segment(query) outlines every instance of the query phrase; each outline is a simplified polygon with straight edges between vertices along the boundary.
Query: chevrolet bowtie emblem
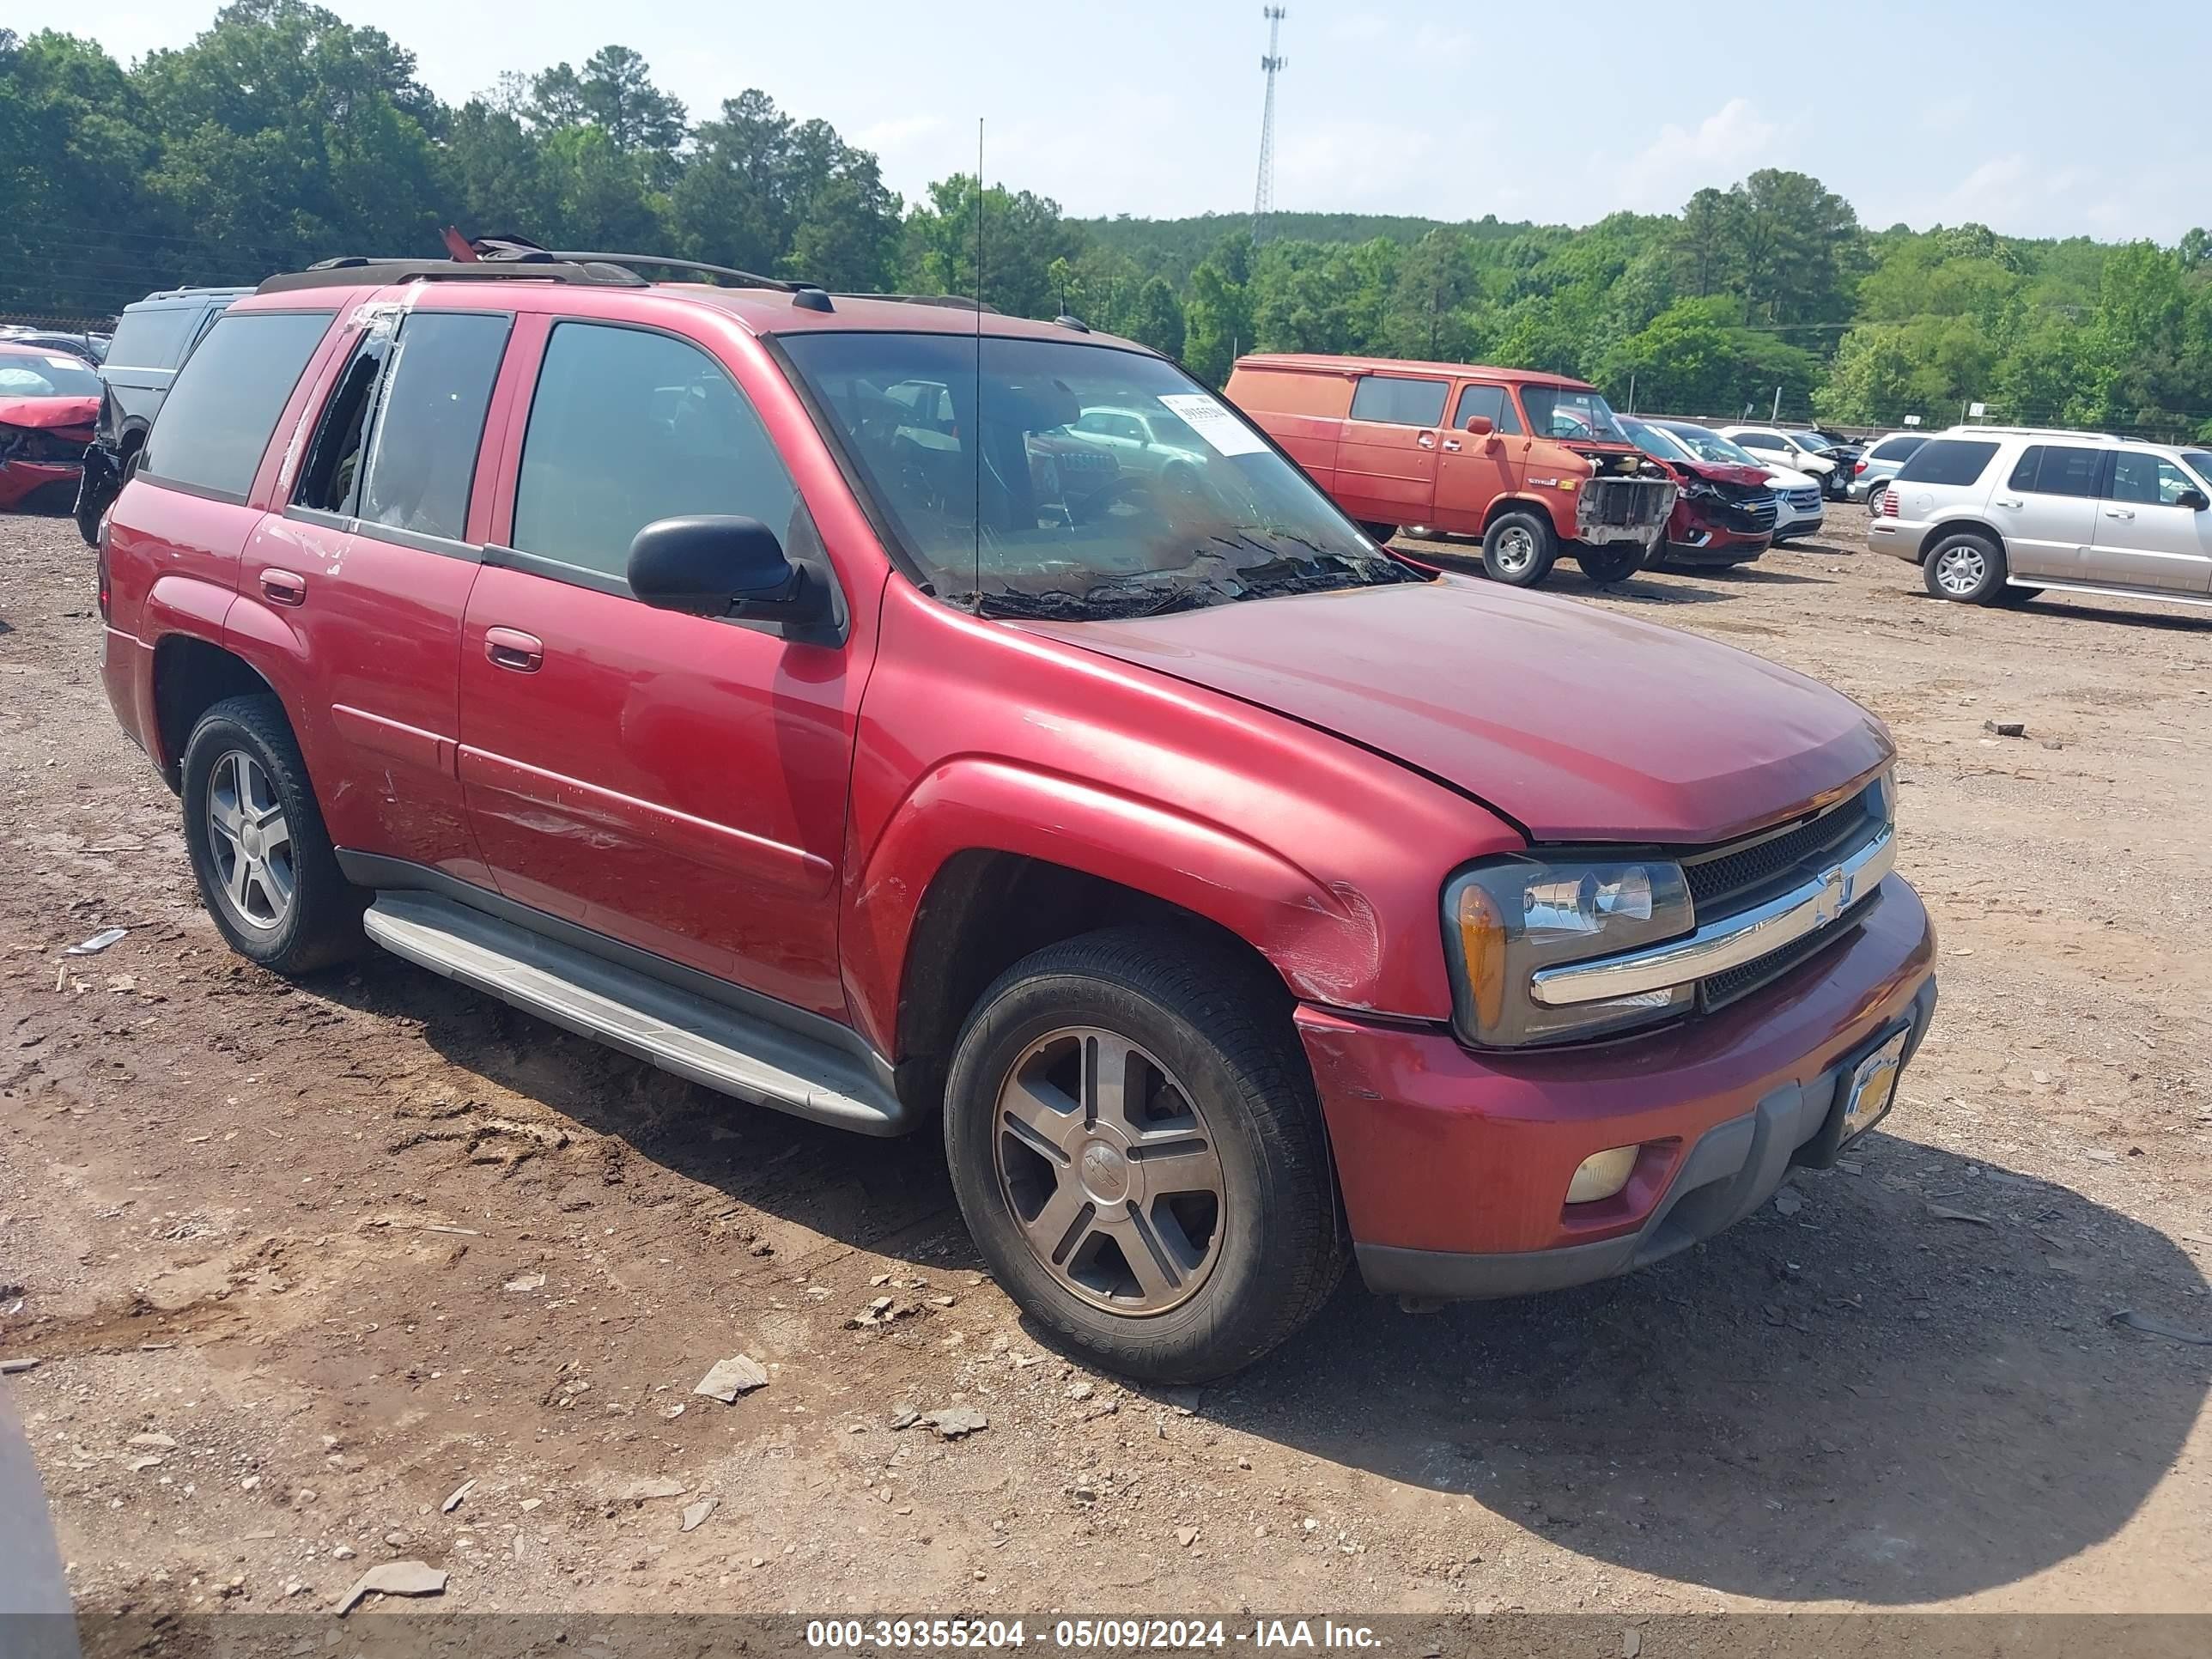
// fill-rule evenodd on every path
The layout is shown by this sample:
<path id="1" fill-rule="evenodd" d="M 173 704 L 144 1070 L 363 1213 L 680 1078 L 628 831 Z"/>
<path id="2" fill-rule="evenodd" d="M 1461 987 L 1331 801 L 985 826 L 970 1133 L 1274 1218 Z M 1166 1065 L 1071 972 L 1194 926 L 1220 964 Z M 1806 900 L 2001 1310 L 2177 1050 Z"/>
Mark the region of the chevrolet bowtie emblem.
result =
<path id="1" fill-rule="evenodd" d="M 1839 866 L 1830 868 L 1822 878 L 1822 889 L 1815 902 L 1814 916 L 1816 925 L 1826 925 L 1836 920 L 1849 903 L 1852 882 L 1844 869 Z"/>

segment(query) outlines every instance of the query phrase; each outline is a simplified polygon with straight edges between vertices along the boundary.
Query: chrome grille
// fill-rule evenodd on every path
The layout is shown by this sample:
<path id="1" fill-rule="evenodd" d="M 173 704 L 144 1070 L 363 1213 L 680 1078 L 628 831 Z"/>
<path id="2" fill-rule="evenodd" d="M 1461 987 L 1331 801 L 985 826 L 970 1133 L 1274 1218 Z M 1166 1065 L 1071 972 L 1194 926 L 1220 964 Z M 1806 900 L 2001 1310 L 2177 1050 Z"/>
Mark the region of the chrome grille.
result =
<path id="1" fill-rule="evenodd" d="M 1878 780 L 1839 805 L 1806 822 L 1748 838 L 1682 864 L 1700 926 L 1751 909 L 1841 863 L 1882 834 L 1888 823 L 1888 806 L 1884 786 Z M 1710 1011 L 1765 986 L 1815 954 L 1861 915 L 1875 895 L 1870 891 L 1856 896 L 1849 908 L 1827 926 L 1759 958 L 1700 981 L 1700 1001 Z"/>

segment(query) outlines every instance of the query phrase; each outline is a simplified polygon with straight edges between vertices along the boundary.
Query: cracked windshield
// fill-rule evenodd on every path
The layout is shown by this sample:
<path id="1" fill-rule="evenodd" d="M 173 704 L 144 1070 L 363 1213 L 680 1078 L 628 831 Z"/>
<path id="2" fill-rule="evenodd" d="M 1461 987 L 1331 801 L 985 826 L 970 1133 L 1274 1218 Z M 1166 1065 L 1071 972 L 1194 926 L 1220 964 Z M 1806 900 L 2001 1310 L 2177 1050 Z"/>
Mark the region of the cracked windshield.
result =
<path id="1" fill-rule="evenodd" d="M 941 598 L 989 614 L 1081 620 L 1146 616 L 1255 598 L 1424 580 L 1370 544 L 1231 410 L 1169 363 L 1136 352 L 1098 345 L 933 334 L 817 333 L 785 343 L 903 545 Z"/>

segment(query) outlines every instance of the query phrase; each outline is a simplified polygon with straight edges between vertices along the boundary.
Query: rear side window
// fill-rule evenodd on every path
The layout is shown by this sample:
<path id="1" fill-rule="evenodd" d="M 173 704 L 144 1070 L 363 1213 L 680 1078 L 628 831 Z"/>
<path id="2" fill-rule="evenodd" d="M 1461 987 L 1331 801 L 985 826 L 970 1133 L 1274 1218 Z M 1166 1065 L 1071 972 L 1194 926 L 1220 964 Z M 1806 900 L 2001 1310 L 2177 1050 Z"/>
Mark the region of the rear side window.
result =
<path id="1" fill-rule="evenodd" d="M 204 313 L 198 305 L 177 305 L 143 309 L 126 309 L 118 319 L 110 346 L 106 364 L 117 368 L 173 368 L 181 362 Z"/>
<path id="2" fill-rule="evenodd" d="M 1896 476 L 1899 483 L 1921 483 L 1948 486 L 1965 486 L 1977 482 L 1996 452 L 1998 446 L 1993 441 L 1931 439 L 1915 453 Z"/>
<path id="3" fill-rule="evenodd" d="M 1356 386 L 1351 409 L 1352 419 L 1425 428 L 1440 425 L 1449 386 L 1447 381 L 1367 375 Z"/>
<path id="4" fill-rule="evenodd" d="M 149 435 L 141 470 L 156 481 L 187 485 L 241 499 L 249 488 L 277 417 L 307 363 L 333 320 L 331 313 L 252 313 L 222 316 L 176 381 Z"/>
<path id="5" fill-rule="evenodd" d="M 526 433 L 511 534 L 516 549 L 602 574 L 623 575 L 631 540 L 641 527 L 662 518 L 692 514 L 738 514 L 760 520 L 792 547 L 796 492 L 757 413 L 723 368 L 697 346 L 661 334 L 620 327 L 566 321 L 556 326 L 545 350 Z"/>
<path id="6" fill-rule="evenodd" d="M 2031 446 L 2021 456 L 2008 479 L 2009 489 L 2049 495 L 2086 497 L 2096 495 L 2102 451 L 2068 446 Z"/>
<path id="7" fill-rule="evenodd" d="M 1787 453 L 1789 447 L 1780 436 L 1770 432 L 1752 431 L 1739 434 L 1735 441 L 1743 447 L 1765 452 Z"/>
<path id="8" fill-rule="evenodd" d="M 1886 460 L 1900 459 L 1913 453 L 1928 441 L 1918 435 L 1902 435 L 1885 439 L 1869 453 L 1868 459 Z"/>
<path id="9" fill-rule="evenodd" d="M 361 521 L 450 540 L 462 540 L 488 406 L 510 331 L 509 318 L 495 313 L 413 312 L 400 330 L 396 356 L 389 364 L 356 511 Z"/>
<path id="10" fill-rule="evenodd" d="M 1479 415 L 1490 418 L 1497 433 L 1516 435 L 1522 430 L 1518 416 L 1503 386 L 1472 384 L 1462 390 L 1454 416 L 1454 428 L 1463 430 L 1469 417 Z"/>

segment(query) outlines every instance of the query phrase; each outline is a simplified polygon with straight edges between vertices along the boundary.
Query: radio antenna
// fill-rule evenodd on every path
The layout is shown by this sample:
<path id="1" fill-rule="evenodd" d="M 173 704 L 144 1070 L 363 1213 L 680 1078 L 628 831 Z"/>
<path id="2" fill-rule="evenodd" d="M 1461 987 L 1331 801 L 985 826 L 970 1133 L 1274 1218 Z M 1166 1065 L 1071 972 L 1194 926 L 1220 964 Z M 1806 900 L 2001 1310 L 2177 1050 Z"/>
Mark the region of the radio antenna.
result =
<path id="1" fill-rule="evenodd" d="M 979 116 L 975 183 L 976 202 L 976 237 L 975 289 L 974 432 L 972 441 L 975 477 L 974 521 L 975 528 L 975 556 L 974 603 L 979 610 L 981 603 L 981 571 L 983 505 L 983 449 L 985 426 L 981 408 L 983 380 L 981 358 L 982 343 L 985 270 L 984 118 Z"/>

